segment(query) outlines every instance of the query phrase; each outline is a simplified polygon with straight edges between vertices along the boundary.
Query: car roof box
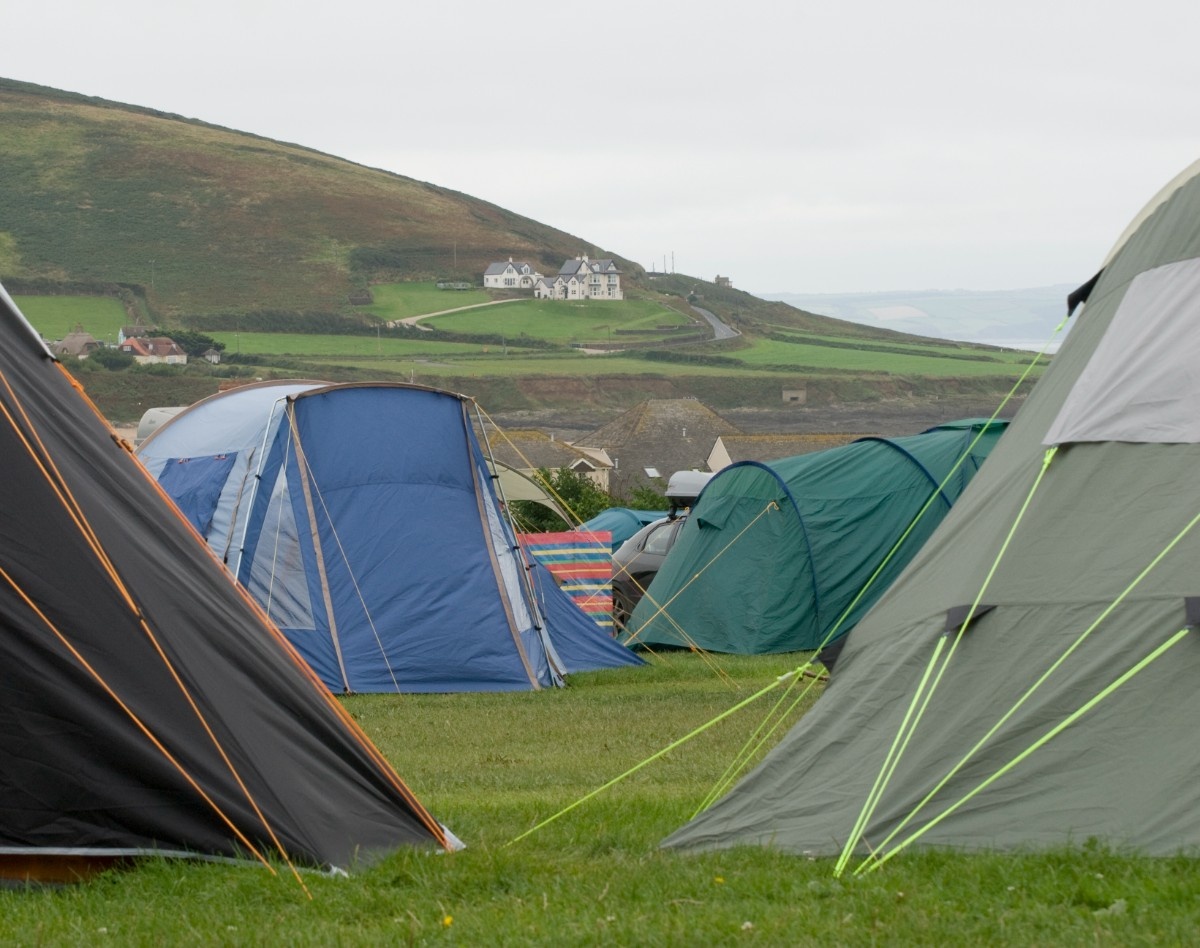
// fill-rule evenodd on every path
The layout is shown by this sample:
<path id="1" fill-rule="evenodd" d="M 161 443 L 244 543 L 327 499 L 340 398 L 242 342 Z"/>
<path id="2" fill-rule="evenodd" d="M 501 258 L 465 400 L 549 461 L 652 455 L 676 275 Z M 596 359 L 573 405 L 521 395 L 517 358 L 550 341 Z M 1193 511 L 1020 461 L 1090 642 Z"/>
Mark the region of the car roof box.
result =
<path id="1" fill-rule="evenodd" d="M 666 491 L 666 497 L 670 505 L 670 516 L 674 517 L 678 510 L 692 506 L 704 487 L 713 476 L 712 472 L 703 472 L 696 470 L 689 470 L 675 472 L 669 479 Z"/>

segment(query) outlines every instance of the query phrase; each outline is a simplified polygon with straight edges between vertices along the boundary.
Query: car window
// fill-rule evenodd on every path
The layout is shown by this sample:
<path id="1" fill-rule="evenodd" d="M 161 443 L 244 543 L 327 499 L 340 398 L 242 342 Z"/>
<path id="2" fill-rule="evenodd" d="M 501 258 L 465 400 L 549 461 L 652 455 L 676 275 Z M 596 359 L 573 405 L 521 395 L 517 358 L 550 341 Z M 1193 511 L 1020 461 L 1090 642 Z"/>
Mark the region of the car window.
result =
<path id="1" fill-rule="evenodd" d="M 652 532 L 647 538 L 643 548 L 644 552 L 656 554 L 666 554 L 671 547 L 681 524 L 682 520 L 674 520 L 663 524 Z"/>

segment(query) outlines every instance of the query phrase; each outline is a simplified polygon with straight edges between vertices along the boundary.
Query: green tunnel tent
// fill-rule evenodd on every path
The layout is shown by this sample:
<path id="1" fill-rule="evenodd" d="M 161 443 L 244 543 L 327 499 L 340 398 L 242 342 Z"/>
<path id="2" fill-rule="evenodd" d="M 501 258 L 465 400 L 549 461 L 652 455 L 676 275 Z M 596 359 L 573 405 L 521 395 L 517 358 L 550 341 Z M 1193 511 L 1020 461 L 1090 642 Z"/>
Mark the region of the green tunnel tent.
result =
<path id="1" fill-rule="evenodd" d="M 347 868 L 405 846 L 454 845 L 372 744 L 265 617 L 240 591 L 94 409 L 0 286 L 0 465 L 6 498 L 0 509 L 0 830 L 0 876 L 59 881 L 137 855 L 259 860 L 269 865 L 282 857 L 302 866 Z"/>
<path id="2" fill-rule="evenodd" d="M 1072 295 L 1072 304 L 1087 299 L 1069 335 L 980 474 L 902 576 L 850 634 L 823 696 L 757 768 L 719 802 L 666 841 L 674 847 L 710 848 L 760 844 L 796 853 L 904 853 L 902 846 L 1029 851 L 1095 842 L 1124 851 L 1159 856 L 1200 849 L 1200 630 L 1200 411 L 1200 161 L 1171 182 L 1133 221 L 1095 277 Z"/>
<path id="3" fill-rule="evenodd" d="M 899 573 L 946 514 L 1000 438 L 1008 422 L 969 419 L 943 424 L 916 435 L 890 439 L 870 437 L 831 449 L 766 463 L 740 462 L 723 469 L 706 485 L 671 551 L 631 617 L 626 641 L 651 647 L 695 647 L 725 653 L 754 654 L 814 649 L 846 633 Z M 888 553 L 903 536 L 904 541 L 889 560 Z"/>

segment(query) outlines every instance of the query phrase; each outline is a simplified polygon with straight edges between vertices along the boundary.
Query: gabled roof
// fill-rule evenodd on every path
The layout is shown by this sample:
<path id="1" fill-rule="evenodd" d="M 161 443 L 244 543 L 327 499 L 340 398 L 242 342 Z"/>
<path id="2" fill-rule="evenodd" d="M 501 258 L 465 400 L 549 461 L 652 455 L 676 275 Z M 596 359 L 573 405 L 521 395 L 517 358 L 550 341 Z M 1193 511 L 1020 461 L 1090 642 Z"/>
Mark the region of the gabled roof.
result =
<path id="1" fill-rule="evenodd" d="M 63 355 L 78 356 L 100 347 L 100 343 L 89 333 L 83 330 L 81 325 L 77 325 L 73 331 L 64 336 L 62 340 L 53 346 L 53 350 L 56 355 Z"/>
<path id="2" fill-rule="evenodd" d="M 148 337 L 143 340 L 149 354 L 161 357 L 173 355 L 185 355 L 184 350 L 173 340 L 168 337 L 162 336 L 156 337 Z"/>
<path id="3" fill-rule="evenodd" d="M 584 451 L 536 429 L 506 430 L 501 433 L 491 431 L 488 436 L 493 456 L 502 463 L 519 470 L 572 468 L 583 462 L 592 470 L 611 466 L 593 454 Z"/>
<path id="4" fill-rule="evenodd" d="M 732 434 L 719 436 L 731 462 L 746 461 L 756 461 L 765 462 L 810 453 L 844 445 L 867 435 L 867 433 L 831 433 L 811 434 L 760 433 L 756 434 Z"/>
<path id="5" fill-rule="evenodd" d="M 120 347 L 124 351 L 129 352 L 137 356 L 149 357 L 156 356 L 160 358 L 175 355 L 186 355 L 183 349 L 176 343 L 168 337 L 133 337 L 125 340 Z"/>
<path id="6" fill-rule="evenodd" d="M 611 475 L 615 480 L 613 490 L 620 491 L 645 482 L 644 468 L 656 468 L 664 478 L 679 470 L 706 470 L 709 452 L 717 437 L 729 434 L 740 434 L 740 429 L 694 398 L 677 399 L 648 399 L 601 428 L 576 441 L 576 445 L 605 449 L 618 465 Z"/>
<path id="7" fill-rule="evenodd" d="M 509 261 L 491 262 L 485 271 L 485 275 L 499 275 L 504 273 L 511 267 L 514 271 L 521 272 L 524 268 L 532 272 L 536 272 L 536 268 L 527 262 L 519 261 L 513 261 L 510 257 Z"/>

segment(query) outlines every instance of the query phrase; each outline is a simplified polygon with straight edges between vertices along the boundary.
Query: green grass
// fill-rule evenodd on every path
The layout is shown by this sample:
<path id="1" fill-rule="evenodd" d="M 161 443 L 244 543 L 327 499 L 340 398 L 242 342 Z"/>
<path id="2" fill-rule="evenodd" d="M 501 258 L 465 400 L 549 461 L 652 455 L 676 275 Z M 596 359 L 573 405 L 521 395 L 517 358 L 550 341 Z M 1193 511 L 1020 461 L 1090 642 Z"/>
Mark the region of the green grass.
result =
<path id="1" fill-rule="evenodd" d="M 116 344 L 118 331 L 130 322 L 123 306 L 119 300 L 101 296 L 15 296 L 14 302 L 37 331 L 47 340 L 58 340 L 80 325 L 99 341 Z"/>
<path id="2" fill-rule="evenodd" d="M 679 313 L 651 300 L 588 301 L 523 300 L 498 306 L 435 317 L 424 322 L 431 327 L 454 332 L 475 333 L 504 333 L 513 337 L 524 335 L 559 343 L 620 341 L 622 337 L 618 329 L 653 330 L 665 326 L 669 327 L 690 325 L 691 321 Z"/>
<path id="3" fill-rule="evenodd" d="M 799 661 L 796 656 L 719 659 L 731 683 L 691 654 L 658 658 L 652 667 L 577 676 L 567 690 L 532 694 L 364 696 L 346 700 L 349 708 L 426 804 L 469 845 L 455 855 L 403 850 L 346 880 L 305 873 L 311 902 L 286 872 L 275 878 L 259 868 L 158 861 L 62 890 L 0 891 L 0 942 L 21 944 L 190 944 L 737 945 L 1112 945 L 1193 943 L 1199 901 L 1194 860 L 1137 858 L 1097 848 L 1024 855 L 909 852 L 867 878 L 832 878 L 832 860 L 788 856 L 761 848 L 698 855 L 661 851 L 661 838 L 685 821 L 765 710 L 762 701 L 518 843 L 515 837 L 730 706 Z"/>
<path id="4" fill-rule="evenodd" d="M 446 357 L 484 354 L 497 346 L 490 347 L 476 343 L 461 343 L 442 340 L 426 340 L 423 333 L 416 331 L 401 338 L 389 337 L 284 333 L 215 332 L 210 334 L 213 338 L 225 343 L 227 353 L 235 353 L 276 356 L 326 357 L 353 361 L 361 357 L 406 359 L 414 355 L 435 354 Z"/>
<path id="5" fill-rule="evenodd" d="M 800 367 L 820 367 L 827 370 L 866 372 L 880 372 L 902 375 L 933 377 L 1018 376 L 1030 354 L 1012 353 L 998 353 L 995 361 L 956 357 L 956 351 L 931 346 L 924 355 L 918 351 L 878 351 L 855 345 L 855 340 L 847 340 L 845 346 L 809 345 L 758 338 L 749 348 L 736 351 L 736 357 L 748 366 L 784 365 Z"/>
<path id="6" fill-rule="evenodd" d="M 374 303 L 359 308 L 377 316 L 383 321 L 394 320 L 464 306 L 488 303 L 492 295 L 483 289 L 456 291 L 438 289 L 433 282 L 412 283 L 379 284 L 371 287 Z"/>

